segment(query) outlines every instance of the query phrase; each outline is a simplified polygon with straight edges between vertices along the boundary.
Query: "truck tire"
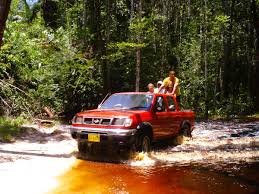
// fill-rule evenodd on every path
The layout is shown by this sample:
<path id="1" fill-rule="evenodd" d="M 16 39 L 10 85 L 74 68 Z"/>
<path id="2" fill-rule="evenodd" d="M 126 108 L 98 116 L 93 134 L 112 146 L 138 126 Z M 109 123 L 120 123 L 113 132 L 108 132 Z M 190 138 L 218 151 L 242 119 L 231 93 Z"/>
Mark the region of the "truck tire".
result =
<path id="1" fill-rule="evenodd" d="M 146 133 L 143 133 L 139 135 L 136 149 L 137 152 L 149 153 L 151 150 L 151 140 L 150 136 Z"/>
<path id="2" fill-rule="evenodd" d="M 181 128 L 177 136 L 176 136 L 174 141 L 176 145 L 178 145 L 183 144 L 184 138 L 185 137 L 191 137 L 191 135 L 190 126 L 188 124 L 184 124 Z"/>
<path id="3" fill-rule="evenodd" d="M 78 148 L 79 154 L 85 154 L 87 150 L 87 146 L 85 142 L 82 142 L 78 141 Z"/>
<path id="4" fill-rule="evenodd" d="M 191 137 L 191 130 L 189 125 L 188 124 L 184 124 L 181 129 L 181 132 L 184 137 Z"/>

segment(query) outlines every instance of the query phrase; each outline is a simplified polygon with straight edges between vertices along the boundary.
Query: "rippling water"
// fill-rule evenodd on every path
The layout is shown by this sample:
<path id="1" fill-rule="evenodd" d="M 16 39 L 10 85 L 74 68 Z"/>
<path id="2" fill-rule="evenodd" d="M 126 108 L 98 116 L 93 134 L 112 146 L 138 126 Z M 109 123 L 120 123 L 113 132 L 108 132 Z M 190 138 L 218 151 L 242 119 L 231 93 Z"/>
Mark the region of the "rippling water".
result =
<path id="1" fill-rule="evenodd" d="M 152 152 L 150 158 L 147 158 L 147 164 L 153 164 L 156 162 L 168 162 L 172 164 L 204 163 L 228 163 L 239 162 L 243 161 L 248 162 L 259 161 L 259 122 L 249 123 L 233 123 L 229 122 L 225 123 L 219 122 L 213 122 L 209 123 L 196 123 L 196 129 L 192 132 L 193 137 L 190 139 L 185 139 L 182 145 L 174 146 Z M 133 165 L 136 163 L 132 162 L 131 164 Z"/>
<path id="2" fill-rule="evenodd" d="M 134 159 L 126 161 L 122 164 L 113 164 L 78 160 L 76 164 L 64 175 L 60 177 L 60 187 L 51 193 L 196 193 L 230 193 L 241 194 L 245 193 L 250 194 L 255 193 L 259 193 L 259 122 L 247 123 L 223 122 L 211 122 L 205 123 L 201 122 L 196 124 L 196 127 L 192 134 L 193 138 L 184 140 L 182 145 L 175 146 L 161 145 L 155 145 L 154 150 L 150 155 L 140 154 Z"/>

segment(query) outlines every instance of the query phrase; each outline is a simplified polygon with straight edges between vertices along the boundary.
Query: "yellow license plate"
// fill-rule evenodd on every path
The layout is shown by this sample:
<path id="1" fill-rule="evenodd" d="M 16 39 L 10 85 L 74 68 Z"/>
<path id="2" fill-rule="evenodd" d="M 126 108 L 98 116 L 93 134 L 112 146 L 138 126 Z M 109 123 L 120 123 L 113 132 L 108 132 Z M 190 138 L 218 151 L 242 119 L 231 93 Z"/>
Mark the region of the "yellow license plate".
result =
<path id="1" fill-rule="evenodd" d="M 92 133 L 88 134 L 88 141 L 91 142 L 100 142 L 100 134 L 90 134 Z"/>

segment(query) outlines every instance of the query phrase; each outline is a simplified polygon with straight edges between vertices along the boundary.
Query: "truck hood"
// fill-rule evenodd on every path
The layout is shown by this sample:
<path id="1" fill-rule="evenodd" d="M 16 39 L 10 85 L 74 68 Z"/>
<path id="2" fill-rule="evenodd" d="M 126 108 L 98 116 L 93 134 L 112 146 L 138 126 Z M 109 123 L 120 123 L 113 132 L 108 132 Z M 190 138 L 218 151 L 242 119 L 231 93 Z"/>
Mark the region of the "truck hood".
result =
<path id="1" fill-rule="evenodd" d="M 106 118 L 123 117 L 129 117 L 134 115 L 144 113 L 148 111 L 138 110 L 131 110 L 113 109 L 93 109 L 95 110 L 91 110 L 78 113 L 77 116 L 90 117 L 102 117 Z"/>

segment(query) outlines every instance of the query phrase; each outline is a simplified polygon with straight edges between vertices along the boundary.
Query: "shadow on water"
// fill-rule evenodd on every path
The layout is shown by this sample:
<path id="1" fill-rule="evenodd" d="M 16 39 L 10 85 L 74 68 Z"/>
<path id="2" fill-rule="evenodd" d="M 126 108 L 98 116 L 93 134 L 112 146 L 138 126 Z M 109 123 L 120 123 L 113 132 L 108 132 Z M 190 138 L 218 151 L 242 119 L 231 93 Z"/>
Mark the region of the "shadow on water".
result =
<path id="1" fill-rule="evenodd" d="M 162 143 L 155 145 L 154 150 L 150 155 L 140 154 L 137 158 L 125 161 L 118 164 L 77 160 L 70 170 L 63 175 L 59 177 L 60 186 L 50 193 L 56 194 L 67 193 L 75 194 L 80 193 L 162 193 L 183 193 L 208 194 L 212 193 L 219 194 L 231 193 L 240 194 L 254 194 L 259 193 L 259 122 L 241 124 L 217 122 L 211 122 L 209 123 L 197 123 L 195 131 L 193 133 L 193 139 L 184 141 L 183 145 L 172 146 Z M 233 134 L 238 134 L 238 136 L 233 136 Z"/>
<path id="2" fill-rule="evenodd" d="M 96 145 L 91 145 L 90 152 L 88 149 L 87 154 L 77 154 L 77 159 L 85 160 L 89 161 L 100 162 L 114 163 L 118 164 L 119 163 L 123 164 L 128 162 L 130 160 L 135 160 L 133 159 L 139 160 L 143 160 L 145 154 L 139 153 L 132 154 L 129 150 L 125 150 L 123 154 L 122 153 L 121 151 L 115 150 L 109 150 L 109 148 L 100 148 L 100 146 Z M 158 152 L 166 149 L 171 145 L 171 147 L 176 145 L 174 145 L 170 144 L 167 142 L 158 142 L 152 145 L 152 149 L 156 152 Z M 151 154 L 148 156 L 152 158 L 152 154 Z M 153 160 L 155 160 L 154 157 Z"/>

